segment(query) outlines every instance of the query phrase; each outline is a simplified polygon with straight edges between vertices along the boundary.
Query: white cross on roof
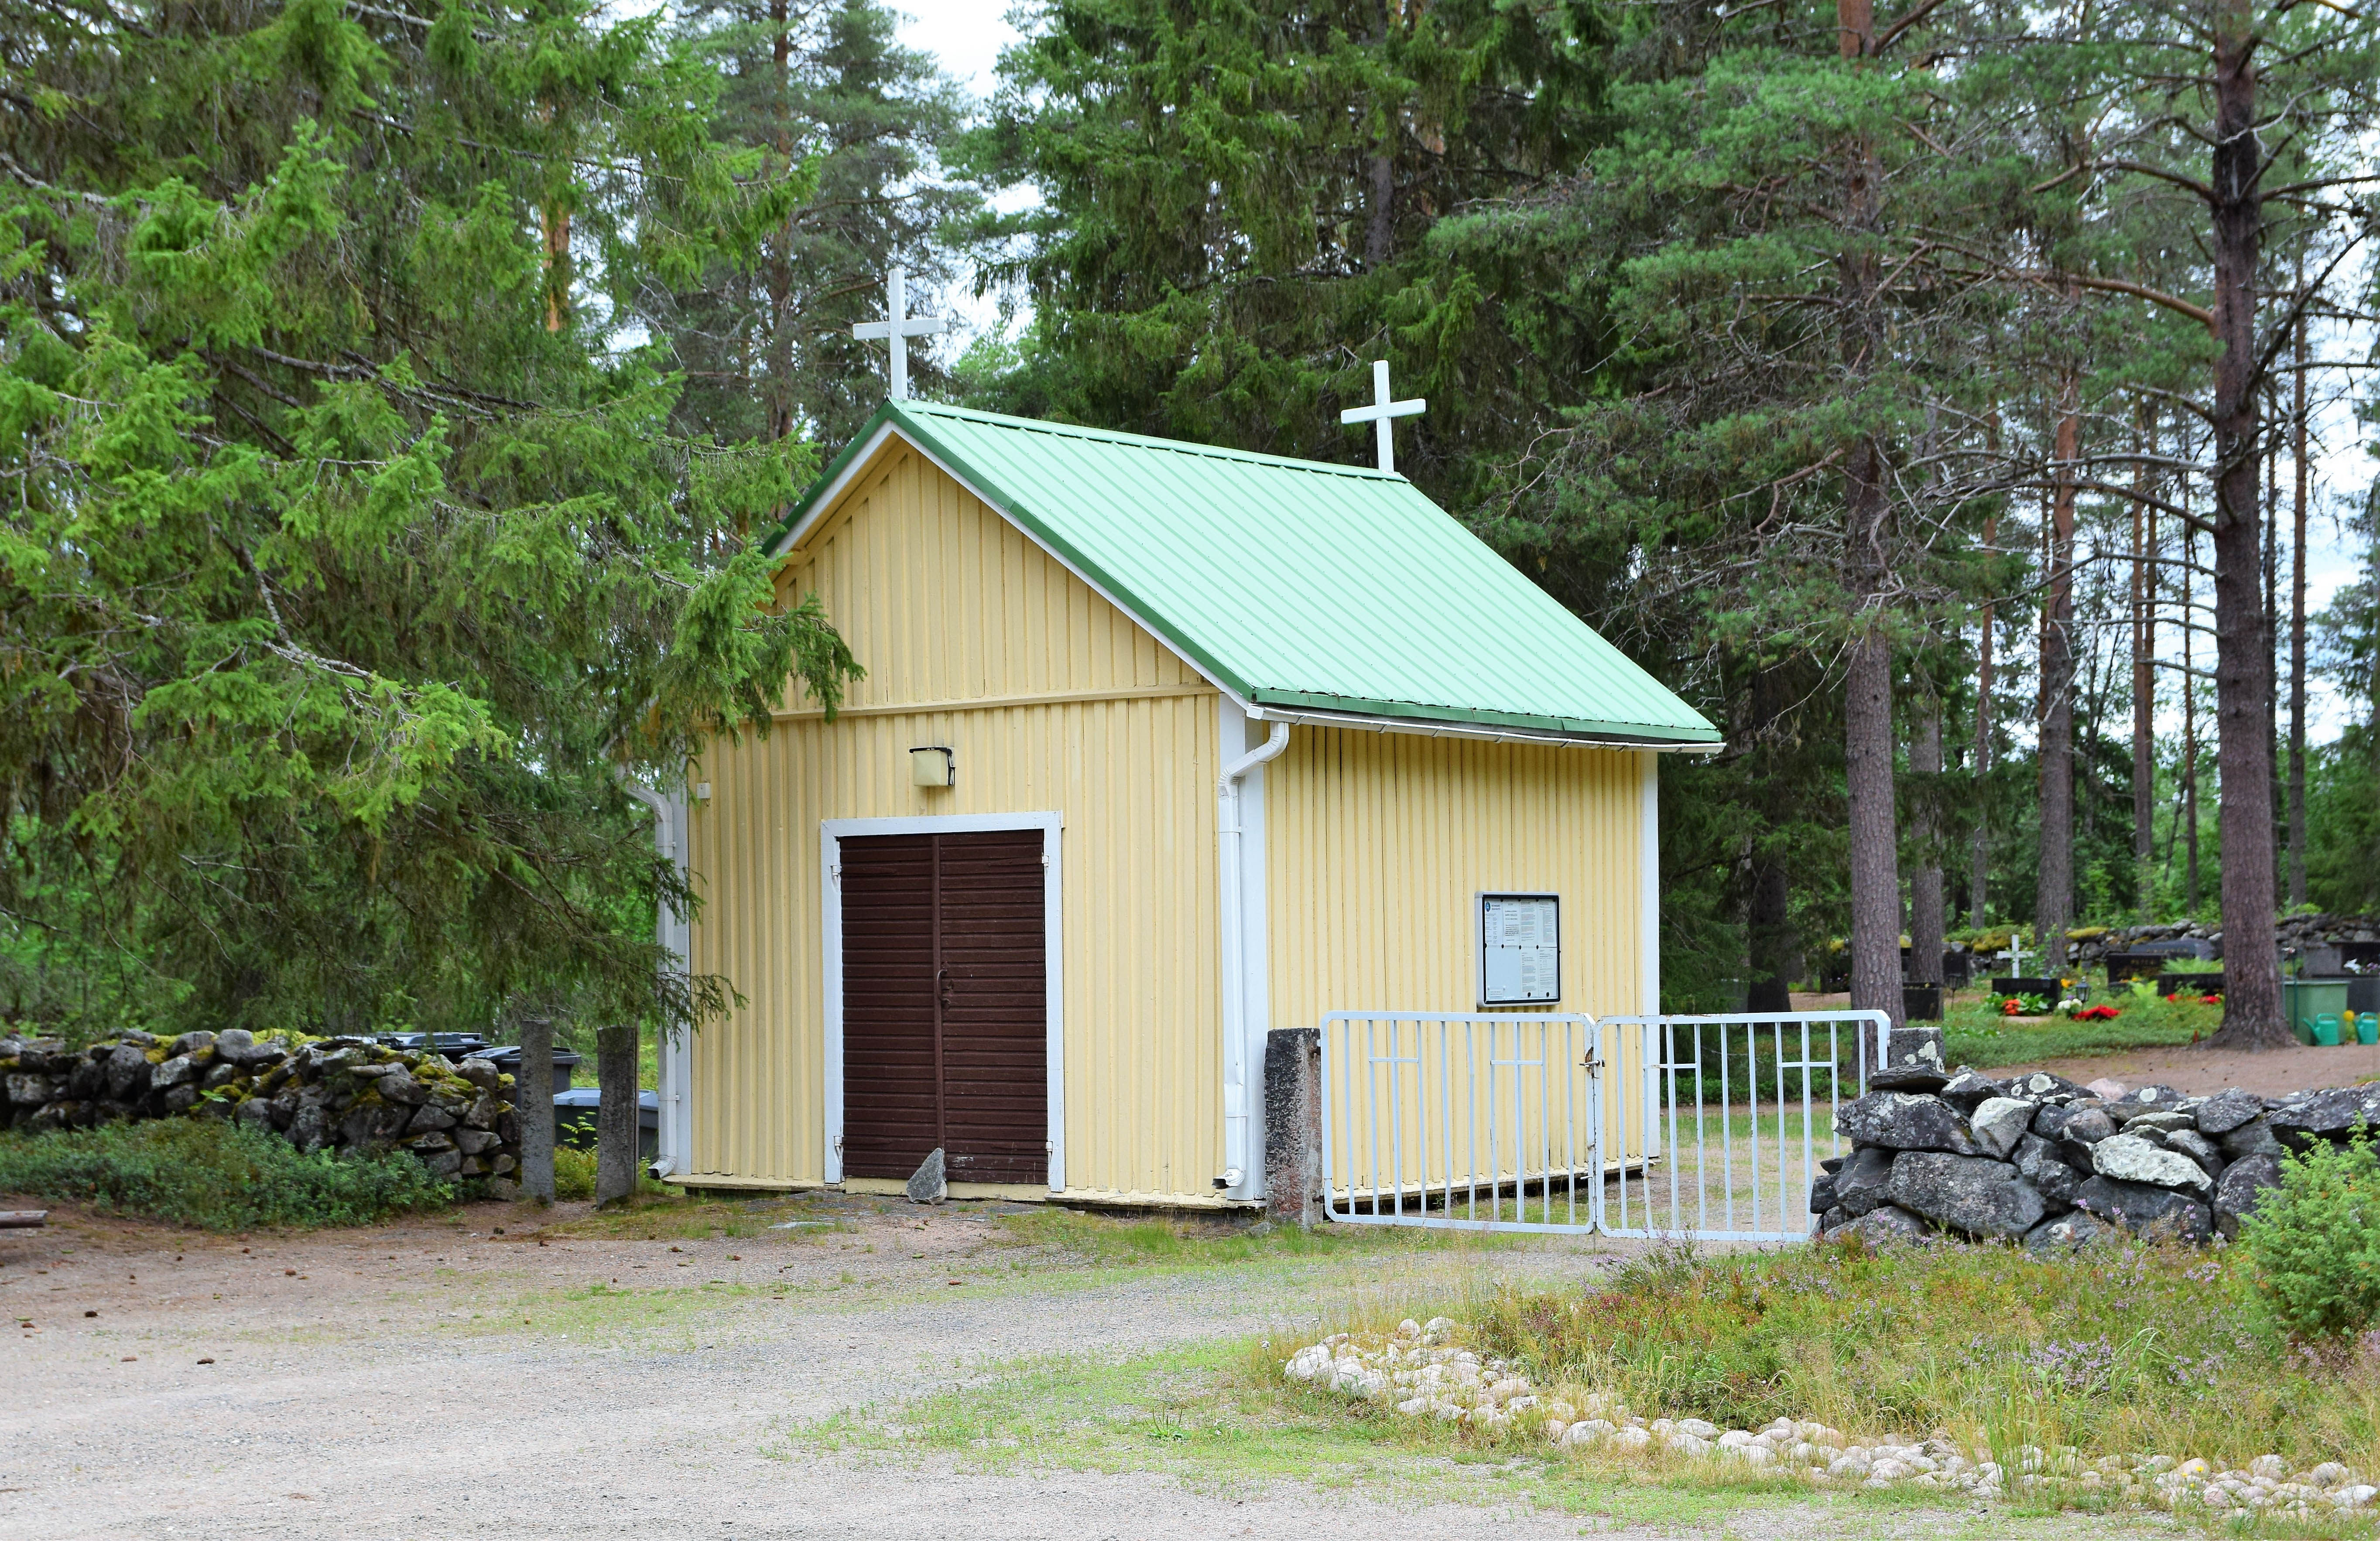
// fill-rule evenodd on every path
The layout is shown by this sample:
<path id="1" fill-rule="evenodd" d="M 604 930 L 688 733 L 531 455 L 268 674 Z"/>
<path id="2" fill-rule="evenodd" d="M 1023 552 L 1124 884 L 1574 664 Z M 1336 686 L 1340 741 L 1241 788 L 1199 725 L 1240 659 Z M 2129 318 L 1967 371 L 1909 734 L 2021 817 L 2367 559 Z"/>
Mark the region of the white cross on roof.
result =
<path id="1" fill-rule="evenodd" d="M 954 318 L 906 316 L 905 269 L 896 265 L 891 269 L 888 283 L 887 322 L 858 323 L 852 328 L 854 337 L 864 340 L 890 339 L 889 397 L 893 400 L 907 399 L 906 338 L 947 331 L 955 325 Z"/>
<path id="2" fill-rule="evenodd" d="M 1394 472 L 1390 419 L 1397 418 L 1422 414 L 1426 409 L 1426 399 L 1415 399 L 1400 402 L 1391 400 L 1388 361 L 1379 360 L 1373 363 L 1375 400 L 1372 406 L 1344 409 L 1342 414 L 1342 423 L 1348 425 L 1372 421 L 1376 428 L 1378 468 L 1384 472 Z"/>

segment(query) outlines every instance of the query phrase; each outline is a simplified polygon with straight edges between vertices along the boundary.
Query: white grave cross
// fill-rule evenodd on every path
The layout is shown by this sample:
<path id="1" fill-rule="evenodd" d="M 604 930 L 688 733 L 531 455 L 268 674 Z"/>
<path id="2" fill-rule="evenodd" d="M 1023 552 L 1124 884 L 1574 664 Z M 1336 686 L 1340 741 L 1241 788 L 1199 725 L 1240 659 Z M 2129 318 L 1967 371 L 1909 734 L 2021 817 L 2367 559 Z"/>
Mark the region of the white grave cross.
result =
<path id="1" fill-rule="evenodd" d="M 907 399 L 906 338 L 943 332 L 955 326 L 954 318 L 912 317 L 906 316 L 905 269 L 896 265 L 891 269 L 888 283 L 887 322 L 859 323 L 852 328 L 854 337 L 863 340 L 888 339 L 890 344 L 889 395 L 893 401 Z"/>
<path id="2" fill-rule="evenodd" d="M 2010 961 L 2012 977 L 2022 977 L 2022 966 L 2025 953 L 2022 946 L 2021 933 L 2011 930 L 2009 947 L 1994 955 Z"/>
<path id="3" fill-rule="evenodd" d="M 1426 400 L 1392 401 L 1389 380 L 1389 364 L 1385 359 L 1373 363 L 1375 400 L 1372 406 L 1344 409 L 1342 414 L 1342 425 L 1372 422 L 1376 427 L 1378 467 L 1383 472 L 1394 472 L 1391 430 L 1391 419 L 1422 414 L 1426 409 Z"/>

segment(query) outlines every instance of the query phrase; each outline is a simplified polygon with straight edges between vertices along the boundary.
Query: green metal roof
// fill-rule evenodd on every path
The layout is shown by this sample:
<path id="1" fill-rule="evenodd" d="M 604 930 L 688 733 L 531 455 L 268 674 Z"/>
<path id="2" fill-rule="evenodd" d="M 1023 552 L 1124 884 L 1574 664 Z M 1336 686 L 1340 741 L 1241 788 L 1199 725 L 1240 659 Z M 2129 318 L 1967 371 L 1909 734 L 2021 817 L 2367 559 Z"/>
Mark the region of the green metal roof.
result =
<path id="1" fill-rule="evenodd" d="M 907 401 L 885 403 L 793 511 L 772 544 L 780 548 L 808 522 L 851 464 L 887 421 L 1221 686 L 1249 702 L 1292 710 L 1441 722 L 1653 743 L 1717 744 L 1721 735 L 1707 721 L 1548 596 L 1400 476 L 1367 468 L 1307 462 Z"/>

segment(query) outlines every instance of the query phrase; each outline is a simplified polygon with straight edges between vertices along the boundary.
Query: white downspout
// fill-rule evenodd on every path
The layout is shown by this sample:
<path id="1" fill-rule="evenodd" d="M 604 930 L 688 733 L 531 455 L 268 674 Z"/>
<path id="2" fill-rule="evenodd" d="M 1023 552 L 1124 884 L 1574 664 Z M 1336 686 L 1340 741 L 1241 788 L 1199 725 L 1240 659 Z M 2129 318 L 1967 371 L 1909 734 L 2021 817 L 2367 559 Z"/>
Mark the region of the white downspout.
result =
<path id="1" fill-rule="evenodd" d="M 674 1042 L 665 1032 L 658 1047 L 660 1122 L 657 1155 L 650 1170 L 656 1178 L 689 1169 L 690 1153 L 687 1124 L 690 1048 L 681 1032 Z M 623 790 L 653 812 L 656 852 L 673 866 L 683 881 L 687 870 L 686 805 L 683 796 L 670 797 L 623 774 L 620 779 Z M 690 926 L 663 905 L 657 906 L 657 941 L 675 958 L 680 970 L 690 970 Z"/>
<path id="2" fill-rule="evenodd" d="M 1289 745 L 1290 725 L 1275 719 L 1264 744 L 1224 763 L 1220 775 L 1218 820 L 1224 1067 L 1225 1170 L 1219 1185 L 1235 1196 L 1247 1196 L 1261 1179 L 1262 1152 L 1251 1148 L 1252 1114 L 1259 1094 L 1254 1086 L 1261 1066 L 1251 1066 L 1252 1051 L 1247 1040 L 1247 996 L 1241 805 L 1242 779 L 1250 771 L 1280 756 Z M 1246 716 L 1261 721 L 1261 709 L 1250 707 Z"/>

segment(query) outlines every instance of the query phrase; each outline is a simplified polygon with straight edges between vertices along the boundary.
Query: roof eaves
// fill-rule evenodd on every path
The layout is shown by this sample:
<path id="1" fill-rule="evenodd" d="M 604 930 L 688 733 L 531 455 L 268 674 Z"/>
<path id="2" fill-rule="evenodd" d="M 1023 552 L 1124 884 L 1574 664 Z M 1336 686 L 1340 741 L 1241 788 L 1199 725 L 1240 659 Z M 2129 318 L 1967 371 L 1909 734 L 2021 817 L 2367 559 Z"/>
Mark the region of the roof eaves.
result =
<path id="1" fill-rule="evenodd" d="M 1253 703 L 1367 716 L 1489 724 L 1531 730 L 1565 736 L 1608 737 L 1683 744 L 1723 744 L 1723 735 L 1711 724 L 1648 723 L 1603 721 L 1532 713 L 1456 708 L 1421 703 L 1380 700 L 1261 687 L 1245 693 Z"/>

